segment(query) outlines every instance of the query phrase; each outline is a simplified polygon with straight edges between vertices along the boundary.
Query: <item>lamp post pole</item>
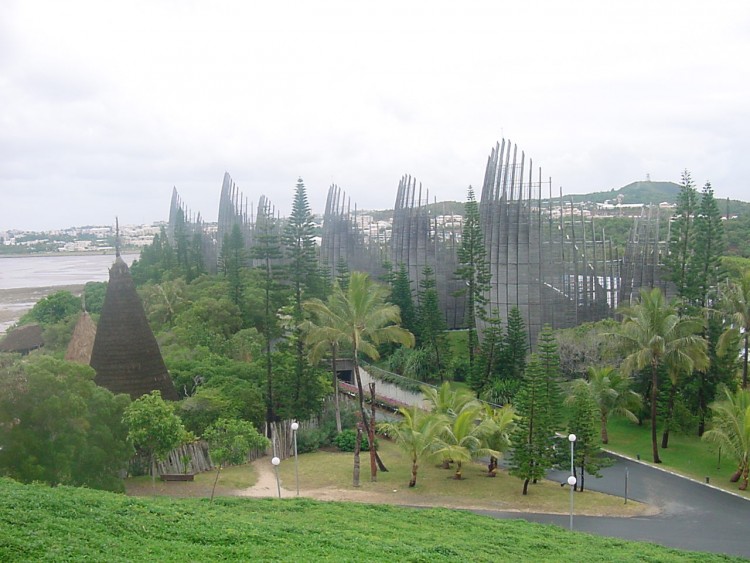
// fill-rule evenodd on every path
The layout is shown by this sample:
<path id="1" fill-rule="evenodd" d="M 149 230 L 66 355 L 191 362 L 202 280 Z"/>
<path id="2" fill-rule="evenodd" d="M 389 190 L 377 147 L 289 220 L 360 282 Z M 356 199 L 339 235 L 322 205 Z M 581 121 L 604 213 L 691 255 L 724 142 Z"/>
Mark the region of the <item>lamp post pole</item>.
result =
<path id="1" fill-rule="evenodd" d="M 568 437 L 570 443 L 571 463 L 571 471 L 567 481 L 570 486 L 570 517 L 569 526 L 570 530 L 573 530 L 573 521 L 574 499 L 574 488 L 577 481 L 574 472 L 574 446 L 576 439 L 576 435 L 571 433 Z"/>
<path id="2" fill-rule="evenodd" d="M 274 456 L 271 461 L 271 462 L 274 467 L 277 486 L 278 493 L 278 497 L 281 498 L 280 482 L 279 478 L 278 467 L 280 463 L 280 461 L 279 457 L 275 456 Z"/>
<path id="3" fill-rule="evenodd" d="M 295 464 L 296 492 L 297 496 L 299 496 L 299 481 L 298 462 L 297 439 L 297 430 L 299 429 L 299 425 L 296 421 L 291 423 L 291 429 L 293 433 L 294 450 Z"/>

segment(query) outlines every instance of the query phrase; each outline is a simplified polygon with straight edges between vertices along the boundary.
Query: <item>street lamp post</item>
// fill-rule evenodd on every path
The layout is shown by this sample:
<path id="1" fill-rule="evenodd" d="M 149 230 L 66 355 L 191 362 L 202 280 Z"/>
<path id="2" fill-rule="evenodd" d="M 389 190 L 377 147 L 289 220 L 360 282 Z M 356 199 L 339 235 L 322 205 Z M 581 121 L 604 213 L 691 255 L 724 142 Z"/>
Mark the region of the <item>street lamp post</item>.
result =
<path id="1" fill-rule="evenodd" d="M 573 520 L 574 498 L 574 489 L 577 481 L 574 472 L 574 445 L 577 438 L 576 435 L 571 433 L 568 437 L 570 443 L 571 465 L 571 471 L 567 481 L 570 486 L 570 518 L 569 527 L 571 531 L 573 528 Z"/>
<path id="2" fill-rule="evenodd" d="M 279 478 L 278 467 L 280 463 L 280 461 L 279 457 L 275 456 L 274 456 L 271 461 L 271 462 L 274 467 L 278 493 L 278 497 L 281 498 L 280 482 Z"/>
<path id="3" fill-rule="evenodd" d="M 291 425 L 291 429 L 293 434 L 295 465 L 296 489 L 296 493 L 299 497 L 299 482 L 298 461 L 297 438 L 297 431 L 299 428 L 298 422 L 294 421 Z"/>

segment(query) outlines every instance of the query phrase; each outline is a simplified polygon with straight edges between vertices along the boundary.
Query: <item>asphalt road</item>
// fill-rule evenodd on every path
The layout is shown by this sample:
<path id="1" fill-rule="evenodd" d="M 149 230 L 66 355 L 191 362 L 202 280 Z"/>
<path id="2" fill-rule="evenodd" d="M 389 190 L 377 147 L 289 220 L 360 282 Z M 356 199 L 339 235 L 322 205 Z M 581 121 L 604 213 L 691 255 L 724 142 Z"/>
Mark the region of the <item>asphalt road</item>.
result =
<path id="1" fill-rule="evenodd" d="M 684 478 L 676 476 L 640 463 L 616 457 L 614 465 L 602 471 L 603 478 L 597 479 L 587 475 L 585 479 L 586 489 L 622 496 L 624 503 L 626 469 L 628 474 L 628 498 L 659 506 L 662 512 L 657 516 L 627 518 L 574 516 L 573 526 L 575 530 L 601 535 L 648 542 L 684 549 L 737 555 L 750 558 L 750 501 Z M 557 525 L 568 528 L 570 515 L 524 514 L 521 518 L 529 521 Z M 498 518 L 519 518 L 519 514 L 488 511 L 474 511 L 480 514 Z M 568 478 L 569 472 L 551 472 L 548 477 L 561 483 Z"/>

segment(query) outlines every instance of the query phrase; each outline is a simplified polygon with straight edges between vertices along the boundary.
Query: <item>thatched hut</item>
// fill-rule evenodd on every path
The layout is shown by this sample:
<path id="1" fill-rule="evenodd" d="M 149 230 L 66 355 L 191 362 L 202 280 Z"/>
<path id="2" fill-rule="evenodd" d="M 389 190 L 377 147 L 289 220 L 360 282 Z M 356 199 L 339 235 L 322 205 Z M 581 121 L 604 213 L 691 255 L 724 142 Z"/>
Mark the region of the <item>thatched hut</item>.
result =
<path id="1" fill-rule="evenodd" d="M 177 400 L 178 395 L 164 362 L 154 335 L 148 324 L 143 307 L 127 265 L 118 255 L 109 273 L 109 281 L 92 351 L 90 364 L 96 372 L 95 382 L 115 393 L 127 393 L 134 399 L 158 389 L 164 399 Z"/>
<path id="2" fill-rule="evenodd" d="M 66 351 L 65 360 L 88 365 L 90 364 L 96 333 L 96 325 L 88 312 L 84 311 L 79 318 L 74 329 L 72 337 Z"/>
<path id="3" fill-rule="evenodd" d="M 41 326 L 37 324 L 29 324 L 17 328 L 7 333 L 6 337 L 0 343 L 0 352 L 18 353 L 25 355 L 34 350 L 42 347 L 44 343 Z"/>

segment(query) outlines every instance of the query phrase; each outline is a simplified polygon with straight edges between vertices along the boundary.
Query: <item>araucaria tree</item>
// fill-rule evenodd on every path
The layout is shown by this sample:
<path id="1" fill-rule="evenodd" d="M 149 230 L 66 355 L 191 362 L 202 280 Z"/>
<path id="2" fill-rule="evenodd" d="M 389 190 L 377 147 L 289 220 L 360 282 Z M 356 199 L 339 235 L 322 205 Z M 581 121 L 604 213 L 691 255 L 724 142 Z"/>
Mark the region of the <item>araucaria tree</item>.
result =
<path id="1" fill-rule="evenodd" d="M 399 326 L 400 316 L 398 307 L 386 302 L 388 289 L 372 281 L 365 272 L 352 272 L 345 292 L 336 282 L 331 296 L 327 303 L 315 298 L 305 302 L 304 307 L 312 316 L 312 323 L 319 327 L 326 327 L 329 340 L 334 340 L 349 347 L 352 352 L 352 358 L 357 385 L 360 413 L 369 437 L 371 465 L 371 478 L 374 482 L 377 477 L 376 452 L 374 446 L 374 421 L 370 420 L 364 404 L 364 392 L 361 379 L 359 360 L 361 355 L 376 361 L 380 357 L 377 346 L 383 343 L 391 342 L 411 347 L 415 344 L 413 334 Z"/>
<path id="2" fill-rule="evenodd" d="M 658 376 L 661 368 L 673 373 L 691 372 L 695 369 L 706 369 L 708 362 L 705 340 L 700 336 L 704 324 L 696 318 L 678 315 L 676 303 L 667 303 L 661 289 L 655 288 L 650 290 L 642 288 L 639 302 L 633 306 L 620 309 L 623 319 L 619 331 L 615 333 L 627 355 L 622 366 L 623 372 L 627 374 L 648 368 L 651 376 L 651 387 L 650 398 L 652 449 L 654 463 L 661 463 L 658 451 L 657 436 L 657 420 Z"/>
<path id="3" fill-rule="evenodd" d="M 693 272 L 691 266 L 693 260 L 695 232 L 694 226 L 695 218 L 698 212 L 698 194 L 689 172 L 685 170 L 682 176 L 681 188 L 677 200 L 677 206 L 672 217 L 670 232 L 669 253 L 665 260 L 668 278 L 675 284 L 678 296 L 686 303 L 690 300 L 694 292 L 694 284 L 691 279 Z"/>
<path id="4" fill-rule="evenodd" d="M 445 361 L 448 349 L 445 334 L 447 328 L 444 316 L 440 309 L 434 276 L 434 272 L 430 266 L 425 266 L 422 273 L 423 278 L 420 283 L 419 302 L 417 317 L 418 336 L 421 346 L 427 347 L 432 350 L 435 360 L 436 368 L 440 374 L 442 380 Z"/>
<path id="5" fill-rule="evenodd" d="M 571 406 L 569 425 L 569 431 L 576 436 L 574 448 L 574 475 L 577 479 L 574 489 L 583 492 L 586 472 L 596 477 L 601 477 L 599 472 L 605 462 L 600 456 L 601 450 L 596 428 L 596 420 L 599 416 L 599 410 L 593 396 L 591 387 L 582 380 L 578 380 L 574 386 L 573 392 L 567 401 Z"/>
<path id="6" fill-rule="evenodd" d="M 304 315 L 302 304 L 304 296 L 322 296 L 323 284 L 318 266 L 316 248 L 314 238 L 314 224 L 303 180 L 298 178 L 291 215 L 286 224 L 282 238 L 288 265 L 287 273 L 292 286 L 293 298 L 293 337 L 295 352 L 295 378 L 294 401 L 299 401 L 305 379 L 311 377 L 310 373 L 305 373 L 307 365 L 304 348 L 304 343 L 300 330 Z"/>
<path id="7" fill-rule="evenodd" d="M 472 186 L 468 190 L 461 244 L 458 250 L 458 260 L 459 266 L 456 272 L 457 277 L 465 282 L 466 308 L 466 321 L 468 333 L 469 369 L 474 370 L 475 352 L 478 346 L 477 321 L 486 319 L 487 293 L 491 279 L 481 227 L 479 209 Z"/>
<path id="8" fill-rule="evenodd" d="M 544 370 L 537 356 L 531 355 L 528 361 L 521 388 L 516 396 L 515 408 L 517 417 L 515 429 L 511 436 L 512 450 L 513 454 L 511 463 L 510 474 L 524 480 L 523 495 L 527 495 L 529 482 L 543 478 L 547 470 L 552 466 L 553 460 L 552 440 L 556 429 L 550 424 L 549 414 L 551 407 L 547 391 L 548 387 Z"/>
<path id="9" fill-rule="evenodd" d="M 272 340 L 276 333 L 276 312 L 277 308 L 274 303 L 277 286 L 276 277 L 278 273 L 275 269 L 283 255 L 281 248 L 281 243 L 277 224 L 270 209 L 266 209 L 258 218 L 256 222 L 256 232 L 254 242 L 250 252 L 253 259 L 258 265 L 262 278 L 264 313 L 261 328 L 265 338 L 266 372 L 266 396 L 267 406 L 266 421 L 268 425 L 268 431 L 270 434 L 270 424 L 275 421 L 272 358 Z"/>

